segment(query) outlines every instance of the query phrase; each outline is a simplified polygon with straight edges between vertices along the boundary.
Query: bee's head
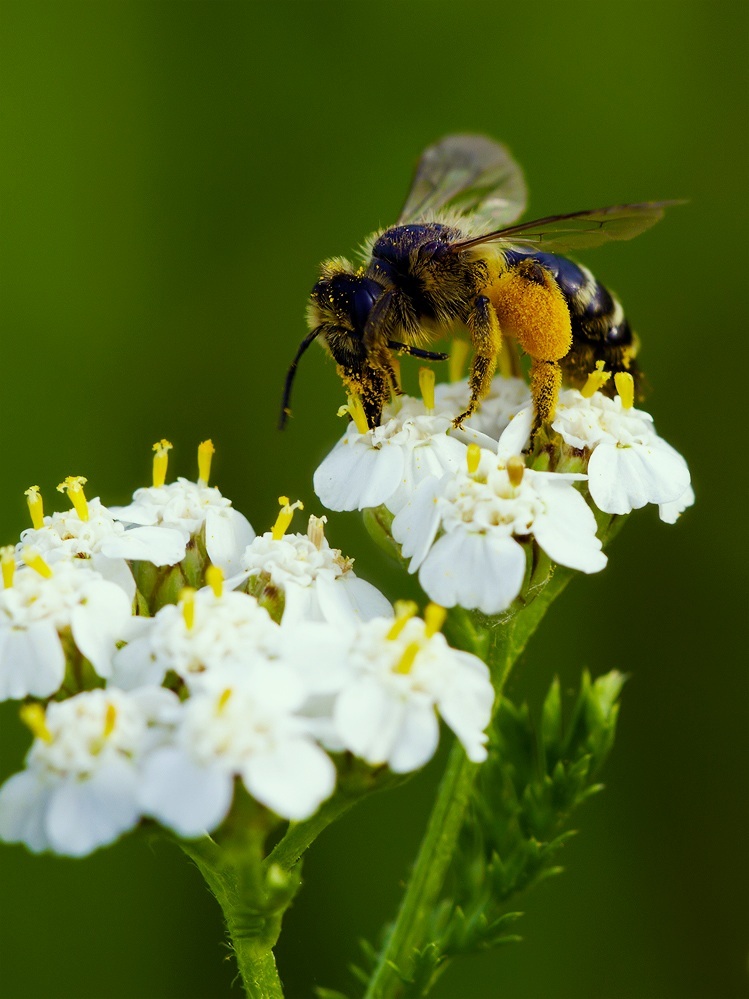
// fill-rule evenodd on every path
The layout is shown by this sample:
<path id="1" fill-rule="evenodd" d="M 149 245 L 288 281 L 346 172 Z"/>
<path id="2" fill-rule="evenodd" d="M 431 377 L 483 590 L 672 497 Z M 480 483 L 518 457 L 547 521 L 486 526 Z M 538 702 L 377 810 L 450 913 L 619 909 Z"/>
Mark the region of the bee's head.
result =
<path id="1" fill-rule="evenodd" d="M 383 292 L 382 287 L 376 282 L 355 271 L 350 263 L 342 257 L 323 262 L 320 278 L 312 290 L 307 311 L 308 322 L 310 329 L 321 327 L 323 333 L 334 331 L 361 341 L 368 318 L 374 304 Z"/>
<path id="2" fill-rule="evenodd" d="M 288 371 L 283 396 L 280 428 L 285 425 L 289 412 L 291 390 L 298 362 L 311 343 L 319 337 L 333 356 L 345 381 L 356 391 L 378 400 L 368 417 L 374 420 L 383 407 L 379 397 L 386 395 L 385 380 L 382 373 L 370 371 L 364 339 L 364 333 L 371 310 L 384 290 L 378 283 L 366 277 L 343 258 L 335 258 L 322 264 L 320 280 L 313 287 L 307 308 L 307 319 L 310 332 L 302 342 Z"/>

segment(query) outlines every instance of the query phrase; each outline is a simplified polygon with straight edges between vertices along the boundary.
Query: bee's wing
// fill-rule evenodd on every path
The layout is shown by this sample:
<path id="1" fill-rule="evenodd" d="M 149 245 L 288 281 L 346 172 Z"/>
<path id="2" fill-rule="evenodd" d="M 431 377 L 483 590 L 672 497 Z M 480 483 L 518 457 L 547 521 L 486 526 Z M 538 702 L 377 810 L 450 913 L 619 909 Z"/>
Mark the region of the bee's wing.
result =
<path id="1" fill-rule="evenodd" d="M 667 207 L 685 202 L 672 200 L 623 205 L 553 216 L 496 230 L 485 235 L 471 238 L 450 244 L 451 251 L 459 251 L 486 243 L 503 241 L 515 245 L 528 246 L 536 250 L 565 251 L 596 247 L 608 242 L 631 239 L 648 229 L 661 219 Z"/>
<path id="2" fill-rule="evenodd" d="M 524 210 L 527 196 L 524 178 L 521 169 L 504 146 L 481 135 L 460 134 L 448 136 L 426 149 L 420 158 L 406 202 L 398 220 L 399 224 L 416 221 L 432 215 L 441 208 L 450 208 L 462 214 L 472 213 L 477 216 L 477 222 L 489 228 L 508 224 L 516 220 Z"/>

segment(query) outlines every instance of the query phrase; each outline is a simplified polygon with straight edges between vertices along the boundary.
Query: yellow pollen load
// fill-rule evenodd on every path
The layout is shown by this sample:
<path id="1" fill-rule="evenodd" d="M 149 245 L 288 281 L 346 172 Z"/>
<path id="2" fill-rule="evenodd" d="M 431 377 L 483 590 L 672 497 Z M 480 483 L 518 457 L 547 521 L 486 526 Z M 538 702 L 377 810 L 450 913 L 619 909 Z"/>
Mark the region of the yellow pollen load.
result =
<path id="1" fill-rule="evenodd" d="M 153 448 L 154 453 L 152 478 L 154 487 L 159 488 L 165 485 L 168 463 L 168 451 L 172 449 L 173 445 L 166 439 L 162 439 L 161 441 L 154 443 Z"/>
<path id="2" fill-rule="evenodd" d="M 409 620 L 417 614 L 418 607 L 415 602 L 406 600 L 396 601 L 394 606 L 395 612 L 395 619 L 386 636 L 387 640 L 396 640 L 402 632 Z"/>
<path id="3" fill-rule="evenodd" d="M 431 368 L 421 367 L 419 370 L 419 385 L 422 397 L 426 410 L 429 412 L 433 411 L 435 406 L 435 396 L 434 392 L 435 380 L 435 376 L 434 372 Z"/>
<path id="4" fill-rule="evenodd" d="M 451 342 L 450 354 L 448 364 L 448 374 L 450 382 L 456 382 L 461 380 L 469 352 L 469 345 L 467 341 L 456 338 Z"/>
<path id="5" fill-rule="evenodd" d="M 363 435 L 367 433 L 369 429 L 362 402 L 358 394 L 353 393 L 347 396 L 348 403 L 345 409 L 347 411 L 354 423 L 358 432 Z"/>
<path id="6" fill-rule="evenodd" d="M 289 497 L 282 496 L 277 500 L 282 507 L 271 530 L 273 540 L 278 541 L 283 538 L 292 521 L 294 511 L 297 509 L 303 510 L 305 505 L 300 501 L 290 504 Z"/>
<path id="7" fill-rule="evenodd" d="M 8 545 L 0 548 L 0 564 L 2 568 L 2 573 L 3 585 L 5 589 L 11 588 L 13 584 L 15 571 L 15 550 L 13 546 Z"/>
<path id="8" fill-rule="evenodd" d="M 618 372 L 614 377 L 617 392 L 621 400 L 622 406 L 625 410 L 632 408 L 634 404 L 634 380 L 631 374 L 627 372 Z"/>
<path id="9" fill-rule="evenodd" d="M 205 576 L 205 580 L 217 598 L 222 597 L 223 589 L 224 575 L 222 570 L 218 566 L 212 565 L 206 569 Z"/>
<path id="10" fill-rule="evenodd" d="M 412 642 L 407 645 L 398 662 L 394 668 L 394 672 L 401 674 L 408 674 L 412 668 L 416 657 L 421 647 L 418 642 Z"/>
<path id="11" fill-rule="evenodd" d="M 446 608 L 431 602 L 426 608 L 424 613 L 425 629 L 425 637 L 430 638 L 440 632 L 444 624 L 447 614 Z"/>
<path id="12" fill-rule="evenodd" d="M 597 361 L 595 370 L 589 374 L 586 383 L 580 391 L 583 398 L 590 398 L 608 381 L 611 376 L 611 372 L 604 371 L 605 361 Z"/>
<path id="13" fill-rule="evenodd" d="M 211 440 L 209 439 L 200 443 L 198 450 L 198 455 L 199 481 L 208 486 L 211 470 L 212 458 L 215 452 L 215 448 Z"/>
<path id="14" fill-rule="evenodd" d="M 117 709 L 111 702 L 107 706 L 105 714 L 103 737 L 106 739 L 110 737 L 115 728 L 117 716 Z"/>
<path id="15" fill-rule="evenodd" d="M 182 610 L 183 618 L 188 631 L 193 629 L 195 618 L 195 590 L 190 587 L 185 587 L 180 591 L 179 600 Z"/>
<path id="16" fill-rule="evenodd" d="M 512 456 L 507 462 L 506 469 L 510 482 L 513 487 L 518 487 L 522 482 L 525 470 L 525 462 L 522 456 Z"/>
<path id="17" fill-rule="evenodd" d="M 51 578 L 53 574 L 50 567 L 38 552 L 30 549 L 27 549 L 22 552 L 22 559 L 26 565 L 34 570 L 44 578 Z"/>
<path id="18" fill-rule="evenodd" d="M 469 474 L 472 475 L 476 473 L 479 467 L 481 455 L 481 448 L 475 443 L 468 444 L 466 457 L 467 463 L 467 469 Z"/>
<path id="19" fill-rule="evenodd" d="M 46 718 L 44 709 L 39 703 L 29 703 L 22 706 L 19 711 L 19 716 L 21 720 L 29 729 L 35 737 L 49 744 L 53 742 L 53 737 L 46 724 Z"/>
<path id="20" fill-rule="evenodd" d="M 56 487 L 59 492 L 67 492 L 69 498 L 73 507 L 78 515 L 80 520 L 84 522 L 88 521 L 89 517 L 87 501 L 83 489 L 83 485 L 87 483 L 87 478 L 83 476 L 69 476 Z"/>
<path id="21" fill-rule="evenodd" d="M 38 484 L 28 488 L 25 492 L 29 511 L 34 529 L 41 529 L 44 525 L 43 503 Z"/>

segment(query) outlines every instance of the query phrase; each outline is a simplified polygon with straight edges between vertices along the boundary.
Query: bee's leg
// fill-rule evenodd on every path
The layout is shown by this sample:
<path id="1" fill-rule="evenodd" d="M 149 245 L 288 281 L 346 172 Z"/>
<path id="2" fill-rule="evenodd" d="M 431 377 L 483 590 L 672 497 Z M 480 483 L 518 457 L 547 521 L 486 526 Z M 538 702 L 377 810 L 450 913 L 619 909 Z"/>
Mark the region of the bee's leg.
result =
<path id="1" fill-rule="evenodd" d="M 446 360 L 450 357 L 447 353 L 429 351 L 396 341 L 391 341 L 388 341 L 388 347 L 400 354 L 404 354 L 418 358 L 428 360 Z"/>
<path id="2" fill-rule="evenodd" d="M 555 414 L 557 401 L 562 379 L 561 367 L 557 361 L 548 361 L 532 358 L 531 362 L 530 381 L 531 392 L 534 404 L 534 416 L 531 437 L 531 442 L 541 426 L 552 421 Z"/>
<path id="3" fill-rule="evenodd" d="M 471 395 L 467 409 L 452 422 L 456 428 L 475 411 L 481 400 L 488 392 L 497 362 L 497 356 L 502 345 L 502 339 L 499 322 L 495 311 L 488 297 L 479 294 L 474 303 L 474 307 L 467 319 L 467 324 L 471 337 L 474 353 L 469 379 Z"/>

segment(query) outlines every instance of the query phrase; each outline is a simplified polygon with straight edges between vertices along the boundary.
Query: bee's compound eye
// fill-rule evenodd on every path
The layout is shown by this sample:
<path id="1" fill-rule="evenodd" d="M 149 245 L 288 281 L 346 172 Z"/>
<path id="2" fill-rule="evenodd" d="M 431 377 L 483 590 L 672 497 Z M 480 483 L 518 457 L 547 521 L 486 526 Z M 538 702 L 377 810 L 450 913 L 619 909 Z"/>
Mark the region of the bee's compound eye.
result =
<path id="1" fill-rule="evenodd" d="M 615 346 L 626 346 L 632 343 L 632 332 L 628 322 L 626 320 L 618 325 L 613 326 L 607 331 L 605 339 L 607 344 Z"/>
<path id="2" fill-rule="evenodd" d="M 352 316 L 357 330 L 363 330 L 375 301 L 375 299 L 371 289 L 365 285 L 360 285 L 354 292 L 352 296 L 351 307 Z"/>

